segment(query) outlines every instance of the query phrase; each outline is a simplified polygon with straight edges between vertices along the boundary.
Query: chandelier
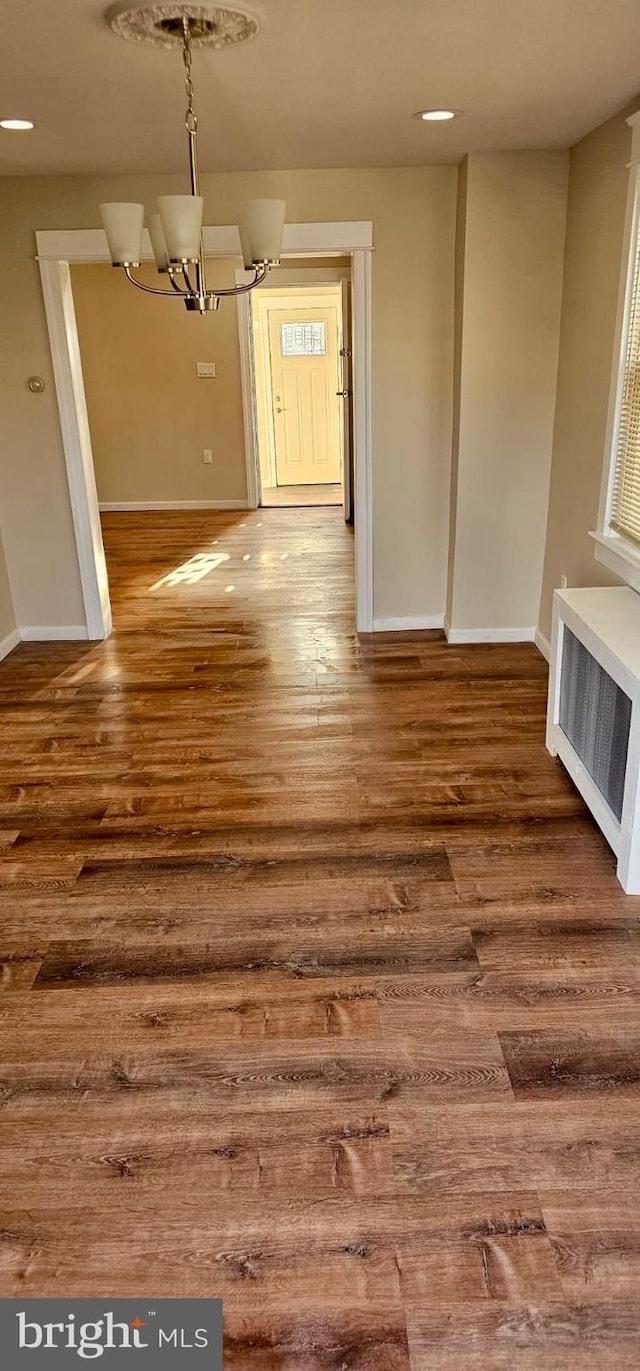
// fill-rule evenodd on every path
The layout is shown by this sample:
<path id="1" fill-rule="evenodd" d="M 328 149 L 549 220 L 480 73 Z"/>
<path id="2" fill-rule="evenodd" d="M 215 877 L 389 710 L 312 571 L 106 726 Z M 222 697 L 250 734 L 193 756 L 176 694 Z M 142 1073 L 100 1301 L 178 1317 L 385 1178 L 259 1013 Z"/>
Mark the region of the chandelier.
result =
<path id="1" fill-rule="evenodd" d="M 239 225 L 240 242 L 245 269 L 253 273 L 251 281 L 233 288 L 212 290 L 207 287 L 203 227 L 203 198 L 200 193 L 197 144 L 198 120 L 194 107 L 192 49 L 194 44 L 221 47 L 253 37 L 258 23 L 243 13 L 193 4 L 166 5 L 160 4 L 134 10 L 116 11 L 108 16 L 112 27 L 120 36 L 165 47 L 181 43 L 186 79 L 186 126 L 191 194 L 158 196 L 156 211 L 149 216 L 148 227 L 157 271 L 168 278 L 169 289 L 155 288 L 135 278 L 133 272 L 141 263 L 145 205 L 134 203 L 102 203 L 99 208 L 113 266 L 122 269 L 129 282 L 146 293 L 183 300 L 187 310 L 203 313 L 217 309 L 221 298 L 245 294 L 261 284 L 272 267 L 279 264 L 286 202 L 268 199 L 249 200 L 242 208 Z"/>

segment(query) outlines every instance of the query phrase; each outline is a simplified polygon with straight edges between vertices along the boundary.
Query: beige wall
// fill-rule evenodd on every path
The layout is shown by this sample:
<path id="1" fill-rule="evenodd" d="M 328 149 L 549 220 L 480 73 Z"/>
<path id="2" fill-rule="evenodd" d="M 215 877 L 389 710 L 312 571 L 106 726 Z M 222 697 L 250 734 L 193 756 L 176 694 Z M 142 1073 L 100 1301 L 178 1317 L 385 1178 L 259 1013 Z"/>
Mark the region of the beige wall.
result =
<path id="1" fill-rule="evenodd" d="M 246 498 L 246 475 L 238 324 L 235 306 L 221 304 L 219 310 L 202 317 L 188 313 L 176 298 L 168 326 L 158 327 L 158 301 L 133 289 L 122 275 L 107 265 L 80 265 L 72 267 L 72 279 L 99 501 L 103 503 L 149 503 L 171 501 L 242 503 Z M 311 273 L 331 272 L 332 278 L 350 273 L 342 258 L 333 266 L 323 261 L 288 262 L 274 281 L 295 273 L 298 281 Z M 235 271 L 242 262 L 208 262 L 208 285 L 224 289 L 235 284 Z M 197 361 L 213 361 L 216 366 L 216 380 L 197 379 Z M 156 271 L 148 265 L 137 274 L 150 285 L 159 285 Z M 203 448 L 213 449 L 213 464 L 203 464 Z"/>
<path id="2" fill-rule="evenodd" d="M 284 196 L 290 222 L 373 219 L 376 247 L 373 265 L 374 583 L 375 615 L 405 617 L 441 613 L 444 605 L 448 519 L 451 418 L 453 260 L 456 176 L 454 167 L 207 175 L 203 179 L 207 223 L 236 223 L 240 204 L 251 195 Z M 24 178 L 0 181 L 0 239 L 4 268 L 0 282 L 0 406 L 3 418 L 0 454 L 0 503 L 6 511 L 5 542 L 19 622 L 26 624 L 81 625 L 84 616 L 41 294 L 35 260 L 34 229 L 94 228 L 99 222 L 97 206 L 102 199 L 144 199 L 148 205 L 160 190 L 182 190 L 181 178 Z M 36 371 L 48 380 L 45 395 L 33 396 L 26 387 L 27 376 Z M 169 303 L 156 302 L 163 329 Z"/>
<path id="3" fill-rule="evenodd" d="M 468 160 L 458 203 L 465 227 L 458 226 L 458 306 L 462 308 L 456 351 L 456 420 L 454 430 L 453 532 L 448 599 L 450 628 L 460 630 L 532 628 L 536 627 L 542 572 L 550 470 L 559 338 L 568 164 L 568 153 L 551 151 L 473 155 Z"/>
<path id="4" fill-rule="evenodd" d="M 459 282 L 466 283 L 457 372 L 460 430 L 452 526 L 455 532 L 450 585 L 453 622 L 462 627 L 526 626 L 536 622 L 549 451 L 565 154 L 521 153 L 471 157 L 460 185 L 467 211 L 459 244 Z M 206 176 L 208 222 L 234 222 L 241 201 L 251 194 L 284 194 L 290 220 L 373 218 L 376 245 L 373 272 L 375 614 L 380 617 L 438 614 L 444 607 L 449 517 L 456 169 L 442 168 Z M 96 227 L 102 198 L 152 198 L 160 188 L 181 189 L 177 178 L 143 178 L 96 180 L 84 178 L 8 178 L 0 183 L 0 233 L 5 269 L 0 279 L 0 489 L 5 547 L 18 622 L 24 625 L 81 625 L 84 617 L 33 234 L 35 228 Z M 596 517 L 604 442 L 630 138 L 622 115 L 584 139 L 571 153 L 564 289 L 550 498 L 540 624 L 548 634 L 551 591 L 564 572 L 572 583 L 596 583 L 610 579 L 593 558 L 588 532 Z M 198 480 L 226 480 L 211 498 L 235 498 L 240 465 L 228 468 L 193 466 Z M 114 309 L 123 302 L 139 298 L 106 269 Z M 219 318 L 233 348 L 235 307 L 222 305 Z M 42 396 L 30 394 L 25 382 L 32 373 L 44 375 L 48 387 Z M 221 396 L 221 382 L 194 382 L 199 394 Z M 196 433 L 193 445 L 217 447 Z M 158 319 L 170 306 L 157 302 Z"/>
<path id="5" fill-rule="evenodd" d="M 7 570 L 2 537 L 0 533 L 0 644 L 16 629 L 16 622 L 12 596 Z"/>
<path id="6" fill-rule="evenodd" d="M 619 583 L 594 558 L 589 531 L 596 526 L 603 464 L 627 190 L 631 134 L 622 113 L 582 140 L 571 152 L 563 302 L 556 414 L 544 574 L 539 621 L 542 634 L 548 638 L 550 630 L 552 593 L 566 574 L 569 586 Z"/>
<path id="7" fill-rule="evenodd" d="M 179 300 L 167 304 L 133 289 L 123 276 L 108 265 L 74 266 L 72 278 L 99 502 L 136 503 L 172 501 L 243 501 L 246 497 L 243 419 L 238 332 L 236 310 L 228 307 L 202 317 L 187 311 Z M 225 288 L 234 284 L 237 262 L 209 263 L 208 284 Z M 216 379 L 197 379 L 196 362 L 213 361 L 216 365 Z M 158 285 L 157 272 L 147 267 L 139 275 L 150 284 Z M 212 448 L 213 464 L 203 464 L 203 448 Z M 159 325 L 158 309 L 169 310 Z"/>
<path id="8" fill-rule="evenodd" d="M 453 352 L 452 438 L 448 557 L 445 614 L 446 623 L 451 625 L 453 601 L 458 495 L 458 481 L 460 430 L 460 406 L 462 371 L 462 348 L 467 208 L 468 174 L 468 158 L 465 157 L 459 167 L 458 174 L 454 263 L 454 329 Z"/>

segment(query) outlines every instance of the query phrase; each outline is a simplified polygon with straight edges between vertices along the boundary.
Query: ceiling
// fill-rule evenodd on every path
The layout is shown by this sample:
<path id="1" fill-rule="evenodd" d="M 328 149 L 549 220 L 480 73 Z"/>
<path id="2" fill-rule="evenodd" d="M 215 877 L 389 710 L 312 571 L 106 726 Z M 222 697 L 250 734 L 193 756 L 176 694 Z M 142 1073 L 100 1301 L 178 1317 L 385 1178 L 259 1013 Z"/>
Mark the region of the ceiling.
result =
<path id="1" fill-rule="evenodd" d="M 640 90 L 640 0 L 379 0 L 235 0 L 262 19 L 262 31 L 250 44 L 224 51 L 198 50 L 194 56 L 202 170 L 399 166 L 455 162 L 467 151 L 567 146 L 632 100 Z M 138 46 L 115 38 L 105 22 L 103 0 L 2 0 L 2 46 L 0 54 L 0 118 L 23 115 L 37 121 L 33 133 L 0 133 L 0 173 L 43 173 L 170 172 L 184 168 L 183 73 L 180 53 Z M 463 116 L 448 124 L 428 125 L 410 117 L 418 108 L 444 106 L 463 109 Z"/>

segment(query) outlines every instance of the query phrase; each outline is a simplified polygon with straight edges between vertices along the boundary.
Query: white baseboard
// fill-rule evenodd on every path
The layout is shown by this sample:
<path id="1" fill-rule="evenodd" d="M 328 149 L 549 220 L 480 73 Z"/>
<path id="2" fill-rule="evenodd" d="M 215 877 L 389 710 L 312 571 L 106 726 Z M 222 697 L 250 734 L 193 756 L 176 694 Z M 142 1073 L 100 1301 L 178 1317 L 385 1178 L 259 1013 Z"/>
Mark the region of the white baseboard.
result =
<path id="1" fill-rule="evenodd" d="M 0 642 L 0 660 L 2 660 L 21 642 L 20 631 L 16 628 L 4 637 Z"/>
<path id="2" fill-rule="evenodd" d="M 442 614 L 438 615 L 400 617 L 389 617 L 373 618 L 373 632 L 379 632 L 388 631 L 407 632 L 425 630 L 442 630 L 444 623 L 444 618 Z"/>
<path id="3" fill-rule="evenodd" d="M 536 628 L 534 638 L 535 645 L 548 663 L 550 660 L 550 645 L 549 641 L 541 632 L 539 628 Z"/>
<path id="4" fill-rule="evenodd" d="M 246 500 L 219 500 L 217 501 L 178 501 L 114 502 L 100 502 L 99 507 L 100 512 L 134 512 L 180 510 L 247 510 L 248 506 Z"/>
<path id="5" fill-rule="evenodd" d="M 452 645 L 500 643 L 504 644 L 534 641 L 535 629 L 531 627 L 463 629 L 455 629 L 446 624 L 445 629 L 447 640 Z"/>
<path id="6" fill-rule="evenodd" d="M 19 636 L 21 640 L 29 642 L 67 641 L 88 641 L 87 629 L 85 625 L 38 626 L 21 626 L 19 630 Z"/>

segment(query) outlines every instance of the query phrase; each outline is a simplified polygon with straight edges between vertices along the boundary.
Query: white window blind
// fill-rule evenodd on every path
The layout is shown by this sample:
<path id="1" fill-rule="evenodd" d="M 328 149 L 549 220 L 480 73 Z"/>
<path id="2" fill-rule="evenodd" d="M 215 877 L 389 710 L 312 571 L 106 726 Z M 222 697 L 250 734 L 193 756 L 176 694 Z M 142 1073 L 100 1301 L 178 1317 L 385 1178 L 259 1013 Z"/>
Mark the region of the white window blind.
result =
<path id="1" fill-rule="evenodd" d="M 640 545 L 640 235 L 638 233 L 632 266 L 631 303 L 625 358 L 625 364 L 616 454 L 611 519 L 611 527 Z"/>

